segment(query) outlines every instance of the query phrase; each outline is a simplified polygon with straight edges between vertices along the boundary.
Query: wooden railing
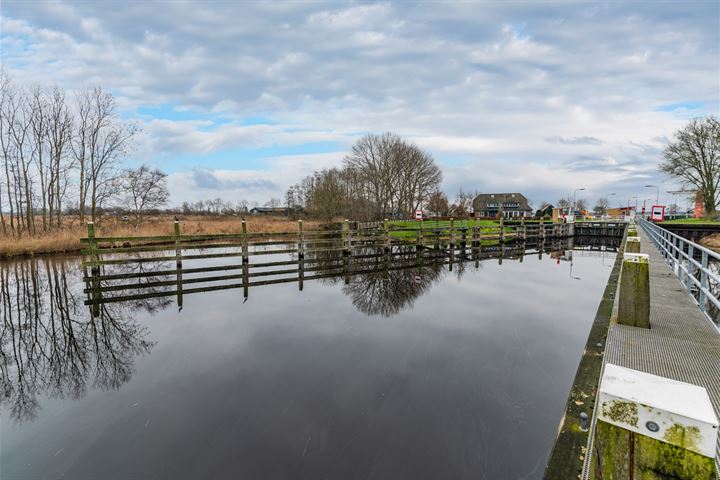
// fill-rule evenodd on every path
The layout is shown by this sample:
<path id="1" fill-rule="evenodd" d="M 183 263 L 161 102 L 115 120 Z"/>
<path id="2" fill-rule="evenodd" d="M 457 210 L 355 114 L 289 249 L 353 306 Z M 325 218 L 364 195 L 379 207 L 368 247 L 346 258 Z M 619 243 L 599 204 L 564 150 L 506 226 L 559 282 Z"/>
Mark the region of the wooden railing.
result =
<path id="1" fill-rule="evenodd" d="M 296 232 L 248 232 L 246 221 L 241 221 L 239 233 L 187 235 L 181 233 L 180 222 L 175 222 L 173 235 L 152 236 L 103 237 L 95 235 L 94 224 L 88 223 L 88 237 L 80 240 L 88 246 L 81 251 L 85 256 L 83 266 L 96 267 L 102 265 L 167 261 L 175 260 L 179 266 L 185 260 L 204 258 L 241 257 L 246 261 L 250 256 L 277 254 L 296 254 L 300 256 L 313 252 L 342 251 L 349 254 L 355 249 L 370 246 L 388 248 L 400 245 L 411 245 L 422 248 L 446 248 L 458 245 L 470 245 L 486 242 L 505 242 L 538 238 L 560 238 L 568 236 L 568 225 L 547 223 L 511 225 L 477 225 L 467 220 L 429 221 L 397 224 L 389 221 L 379 222 L 375 226 L 361 225 L 345 220 L 338 229 L 305 230 L 301 219 Z M 186 255 L 182 251 L 203 249 L 203 253 Z M 147 256 L 139 255 L 166 251 L 165 256 Z M 232 249 L 226 252 L 212 253 L 205 252 L 212 249 Z M 119 257 L 118 254 L 136 254 Z"/>
<path id="2" fill-rule="evenodd" d="M 176 296 L 181 307 L 184 294 L 242 288 L 244 297 L 248 297 L 249 288 L 264 285 L 293 282 L 302 290 L 304 281 L 341 276 L 345 277 L 374 271 L 410 268 L 424 262 L 444 262 L 452 269 L 454 263 L 493 258 L 518 258 L 521 262 L 527 246 L 535 245 L 539 253 L 559 247 L 557 243 L 571 231 L 567 225 L 558 224 L 480 225 L 471 222 L 450 220 L 443 222 L 394 223 L 386 221 L 369 226 L 347 221 L 328 229 L 305 230 L 302 221 L 298 222 L 297 231 L 280 233 L 248 232 L 246 221 L 241 222 L 238 233 L 207 235 L 183 235 L 178 221 L 174 223 L 173 235 L 159 236 L 107 237 L 95 236 L 94 225 L 89 223 L 83 262 L 86 302 L 97 314 L 100 304 L 160 297 Z M 250 261 L 250 257 L 276 255 L 265 260 Z"/>

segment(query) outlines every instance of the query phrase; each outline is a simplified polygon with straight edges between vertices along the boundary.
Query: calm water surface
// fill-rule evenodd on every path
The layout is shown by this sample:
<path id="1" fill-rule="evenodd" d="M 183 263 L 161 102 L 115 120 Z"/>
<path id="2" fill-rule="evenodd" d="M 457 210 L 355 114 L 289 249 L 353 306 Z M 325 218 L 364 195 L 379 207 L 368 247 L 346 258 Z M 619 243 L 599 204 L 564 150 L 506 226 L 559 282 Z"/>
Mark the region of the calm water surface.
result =
<path id="1" fill-rule="evenodd" d="M 583 347 L 614 260 L 614 253 L 576 252 L 524 257 L 523 263 L 507 259 L 455 265 L 452 272 L 444 265 L 352 276 L 346 286 L 342 278 L 305 282 L 302 292 L 292 283 L 251 288 L 247 301 L 239 289 L 187 295 L 179 312 L 173 296 L 104 305 L 94 320 L 85 304 L 79 259 L 40 259 L 0 264 L 2 420 L 0 426 L 0 478 L 5 479 L 480 479 L 540 479 Z"/>

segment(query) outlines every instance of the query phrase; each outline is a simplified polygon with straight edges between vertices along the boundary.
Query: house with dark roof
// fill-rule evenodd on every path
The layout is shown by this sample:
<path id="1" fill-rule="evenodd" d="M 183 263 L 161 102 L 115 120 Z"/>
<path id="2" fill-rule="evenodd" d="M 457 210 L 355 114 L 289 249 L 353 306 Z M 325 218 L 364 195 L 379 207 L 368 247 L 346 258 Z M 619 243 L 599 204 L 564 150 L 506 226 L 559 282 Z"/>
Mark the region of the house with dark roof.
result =
<path id="1" fill-rule="evenodd" d="M 536 211 L 535 216 L 538 217 L 552 216 L 554 207 L 552 204 L 546 203 L 541 208 Z"/>
<path id="2" fill-rule="evenodd" d="M 473 212 L 476 217 L 486 217 L 495 218 L 501 214 L 505 218 L 513 218 L 530 217 L 533 213 L 529 205 L 528 199 L 522 193 L 490 193 L 488 194 L 479 194 L 473 201 Z"/>
<path id="3" fill-rule="evenodd" d="M 255 207 L 249 210 L 250 215 L 270 215 L 279 216 L 284 215 L 286 216 L 290 214 L 290 209 L 283 207 Z"/>

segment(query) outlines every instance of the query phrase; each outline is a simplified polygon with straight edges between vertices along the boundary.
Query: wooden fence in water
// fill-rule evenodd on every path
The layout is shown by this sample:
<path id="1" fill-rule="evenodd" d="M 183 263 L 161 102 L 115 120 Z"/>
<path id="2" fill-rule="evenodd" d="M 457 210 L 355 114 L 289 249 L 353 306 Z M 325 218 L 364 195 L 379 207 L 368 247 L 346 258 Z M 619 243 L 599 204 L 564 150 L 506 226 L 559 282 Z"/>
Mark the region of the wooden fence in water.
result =
<path id="1" fill-rule="evenodd" d="M 300 219 L 296 232 L 274 233 L 248 231 L 246 221 L 240 222 L 240 233 L 208 235 L 182 235 L 180 223 L 175 221 L 173 236 L 97 237 L 92 223 L 88 224 L 88 236 L 80 241 L 87 243 L 83 261 L 86 303 L 96 309 L 103 303 L 137 300 L 162 296 L 176 296 L 181 307 L 183 294 L 241 288 L 246 299 L 250 287 L 280 283 L 297 282 L 301 291 L 304 281 L 341 276 L 347 279 L 354 274 L 416 267 L 426 261 L 448 263 L 451 269 L 455 261 L 477 261 L 487 258 L 522 258 L 527 244 L 538 244 L 540 257 L 547 246 L 574 233 L 570 224 L 530 223 L 486 225 L 463 221 L 399 223 L 381 222 L 362 224 L 346 221 L 326 229 L 305 230 Z M 250 256 L 285 255 L 280 259 L 266 257 L 269 261 L 250 261 Z M 224 264 L 214 263 L 234 258 L 239 260 Z M 200 260 L 203 265 L 187 266 Z"/>
<path id="2" fill-rule="evenodd" d="M 176 260 L 178 264 L 188 259 L 228 257 L 241 257 L 246 261 L 250 256 L 287 253 L 300 255 L 320 251 L 343 251 L 349 254 L 355 249 L 371 246 L 389 248 L 399 245 L 411 245 L 422 248 L 441 248 L 487 242 L 506 242 L 538 238 L 563 238 L 572 235 L 572 225 L 552 223 L 523 223 L 512 225 L 477 225 L 468 220 L 430 221 L 398 225 L 388 221 L 361 224 L 346 220 L 339 229 L 304 230 L 303 221 L 299 219 L 297 232 L 248 232 L 246 221 L 241 221 L 239 233 L 187 235 L 181 233 L 179 220 L 174 223 L 174 235 L 159 236 L 97 237 L 92 223 L 88 223 L 88 237 L 80 240 L 88 246 L 81 252 L 86 256 L 82 266 L 96 267 L 103 265 L 150 261 L 154 262 Z M 148 258 L 130 257 L 109 259 L 104 257 L 122 254 L 138 254 L 174 251 L 174 255 Z M 183 250 L 208 249 L 223 249 L 234 247 L 234 251 L 215 254 L 183 255 Z"/>

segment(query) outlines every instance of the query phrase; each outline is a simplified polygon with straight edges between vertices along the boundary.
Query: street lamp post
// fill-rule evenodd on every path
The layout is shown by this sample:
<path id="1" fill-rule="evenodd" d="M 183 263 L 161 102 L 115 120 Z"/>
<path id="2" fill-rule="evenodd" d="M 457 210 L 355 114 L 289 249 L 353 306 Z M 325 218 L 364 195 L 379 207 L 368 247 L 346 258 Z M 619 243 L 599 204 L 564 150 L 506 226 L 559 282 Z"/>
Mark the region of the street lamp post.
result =
<path id="1" fill-rule="evenodd" d="M 659 185 L 657 185 L 649 184 L 644 186 L 647 188 L 653 188 L 653 187 L 657 189 L 656 192 L 656 203 L 654 204 L 658 205 L 659 203 Z"/>
<path id="2" fill-rule="evenodd" d="M 630 208 L 631 200 L 634 199 L 637 199 L 637 196 L 633 196 L 628 198 L 628 202 L 627 207 L 630 211 Z M 637 210 L 637 200 L 636 200 L 635 209 L 636 212 Z M 629 212 L 628 210 L 628 215 L 629 213 Z"/>
<path id="3" fill-rule="evenodd" d="M 614 196 L 617 194 L 615 193 L 609 193 L 606 197 L 607 200 L 608 198 L 608 204 L 609 206 L 609 201 L 608 197 L 610 196 Z"/>
<path id="4" fill-rule="evenodd" d="M 575 217 L 576 203 L 576 192 L 579 191 L 583 191 L 585 190 L 584 186 L 583 188 L 579 188 L 574 190 L 573 197 L 572 212 L 573 218 L 572 216 L 574 222 Z"/>

